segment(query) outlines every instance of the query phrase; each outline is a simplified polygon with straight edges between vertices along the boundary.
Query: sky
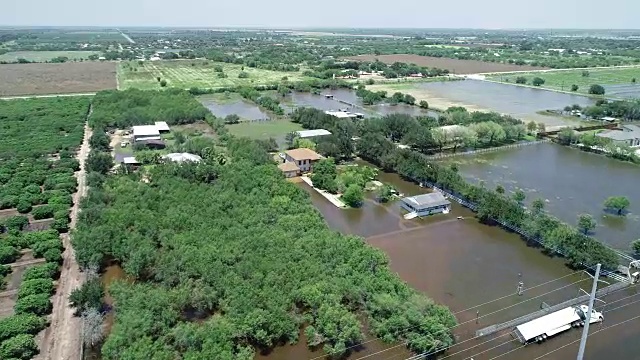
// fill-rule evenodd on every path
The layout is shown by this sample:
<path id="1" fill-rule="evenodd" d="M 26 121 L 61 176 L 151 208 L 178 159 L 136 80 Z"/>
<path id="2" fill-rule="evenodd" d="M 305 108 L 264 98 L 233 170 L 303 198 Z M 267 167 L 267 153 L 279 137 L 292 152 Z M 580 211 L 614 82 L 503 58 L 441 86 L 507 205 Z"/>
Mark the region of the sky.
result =
<path id="1" fill-rule="evenodd" d="M 640 27 L 637 16 L 640 11 L 640 0 L 609 0 L 605 2 L 594 0 L 543 0 L 529 1 L 507 0 L 453 0 L 445 1 L 423 0 L 384 1 L 370 0 L 325 0 L 319 1 L 285 0 L 126 0 L 91 1 L 86 0 L 1 0 L 0 25 L 22 26 L 120 26 L 241 27 L 300 28 L 316 27 L 366 28 L 468 28 L 501 29 L 543 28 L 636 29 Z"/>

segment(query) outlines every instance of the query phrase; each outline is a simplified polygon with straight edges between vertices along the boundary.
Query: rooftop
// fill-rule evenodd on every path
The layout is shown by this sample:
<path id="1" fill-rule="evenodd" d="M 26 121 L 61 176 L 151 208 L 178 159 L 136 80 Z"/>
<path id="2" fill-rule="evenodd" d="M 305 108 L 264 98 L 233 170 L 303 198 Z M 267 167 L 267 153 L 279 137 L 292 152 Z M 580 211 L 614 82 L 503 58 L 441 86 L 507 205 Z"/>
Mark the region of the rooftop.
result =
<path id="1" fill-rule="evenodd" d="M 155 122 L 155 127 L 156 127 L 158 131 L 162 132 L 163 131 L 170 131 L 170 129 L 167 123 L 165 122 Z"/>
<path id="2" fill-rule="evenodd" d="M 135 137 L 158 136 L 160 135 L 158 128 L 154 125 L 142 125 L 138 126 L 133 126 L 133 136 Z"/>
<path id="3" fill-rule="evenodd" d="M 325 111 L 325 114 L 331 115 L 340 118 L 354 118 L 358 116 L 356 114 L 342 111 Z"/>
<path id="4" fill-rule="evenodd" d="M 317 129 L 313 130 L 305 130 L 297 131 L 298 136 L 301 138 L 307 138 L 320 136 L 331 135 L 331 134 L 332 133 L 327 130 L 323 129 Z"/>
<path id="5" fill-rule="evenodd" d="M 310 149 L 304 148 L 297 148 L 299 149 L 294 149 L 286 151 L 285 153 L 291 158 L 295 160 L 318 160 L 322 158 L 321 156 L 314 151 Z"/>
<path id="6" fill-rule="evenodd" d="M 434 192 L 426 194 L 403 198 L 402 201 L 410 205 L 417 210 L 447 205 L 451 203 L 439 192 Z"/>
<path id="7" fill-rule="evenodd" d="M 636 139 L 640 138 L 640 127 L 636 125 L 624 125 L 619 129 L 609 130 L 603 131 L 595 135 L 601 137 L 608 138 L 617 141 L 623 141 Z"/>
<path id="8" fill-rule="evenodd" d="M 199 162 L 203 159 L 199 156 L 194 154 L 186 153 L 171 153 L 166 155 L 165 155 L 161 158 L 165 159 L 180 163 L 185 162 Z"/>
<path id="9" fill-rule="evenodd" d="M 286 162 L 279 164 L 278 167 L 281 171 L 285 172 L 298 171 L 300 170 L 298 166 L 295 163 L 291 162 Z"/>

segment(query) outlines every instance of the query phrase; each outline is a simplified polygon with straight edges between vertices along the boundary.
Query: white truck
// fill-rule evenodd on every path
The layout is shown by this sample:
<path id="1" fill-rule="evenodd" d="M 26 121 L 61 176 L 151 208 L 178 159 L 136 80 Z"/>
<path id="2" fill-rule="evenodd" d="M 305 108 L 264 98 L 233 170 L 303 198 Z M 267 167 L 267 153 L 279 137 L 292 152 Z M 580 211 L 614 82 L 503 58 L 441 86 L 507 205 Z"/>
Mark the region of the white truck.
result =
<path id="1" fill-rule="evenodd" d="M 573 327 L 579 327 L 584 326 L 587 318 L 588 310 L 588 306 L 584 305 L 574 307 L 572 306 L 543 316 L 523 324 L 516 327 L 513 332 L 515 336 L 521 342 L 525 345 L 532 342 L 543 342 L 549 337 L 570 329 Z M 603 321 L 603 314 L 592 309 L 592 313 L 590 319 L 590 323 L 595 323 Z"/>

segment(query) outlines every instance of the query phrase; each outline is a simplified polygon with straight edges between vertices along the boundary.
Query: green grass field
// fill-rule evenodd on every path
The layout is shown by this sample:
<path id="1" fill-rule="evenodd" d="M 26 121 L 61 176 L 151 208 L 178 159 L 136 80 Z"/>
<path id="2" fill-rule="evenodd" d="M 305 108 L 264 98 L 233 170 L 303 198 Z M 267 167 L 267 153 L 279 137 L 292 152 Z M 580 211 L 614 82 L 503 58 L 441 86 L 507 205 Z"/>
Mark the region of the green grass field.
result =
<path id="1" fill-rule="evenodd" d="M 78 60 L 83 59 L 88 59 L 89 56 L 95 54 L 99 56 L 100 52 L 94 51 L 15 51 L 0 55 L 0 61 L 16 62 L 20 57 L 29 61 L 41 62 L 45 62 L 57 57 L 66 57 L 71 60 L 76 59 Z"/>
<path id="2" fill-rule="evenodd" d="M 288 133 L 293 131 L 302 130 L 302 127 L 298 124 L 285 120 L 275 120 L 271 121 L 249 122 L 243 122 L 238 124 L 226 125 L 230 133 L 236 136 L 242 136 L 254 139 L 267 139 L 271 137 L 277 139 L 281 139 Z"/>
<path id="3" fill-rule="evenodd" d="M 274 84 L 280 82 L 285 76 L 290 81 L 297 81 L 308 79 L 299 72 L 287 72 L 271 71 L 246 67 L 242 70 L 241 65 L 214 62 L 202 60 L 179 60 L 175 61 L 146 61 L 141 65 L 137 62 L 123 62 L 118 65 L 118 76 L 121 89 L 136 88 L 145 90 L 161 88 L 158 77 L 167 81 L 167 87 L 174 87 L 186 89 L 193 87 L 206 88 L 216 88 L 249 85 Z M 213 67 L 222 66 L 223 72 L 227 78 L 220 78 Z M 248 74 L 248 78 L 239 78 L 238 75 L 243 71 Z"/>
<path id="4" fill-rule="evenodd" d="M 632 85 L 632 78 L 636 78 L 640 85 L 640 67 L 632 67 L 629 68 L 592 69 L 588 70 L 589 76 L 582 76 L 583 70 L 569 70 L 542 72 L 520 73 L 506 73 L 498 75 L 489 76 L 488 79 L 503 82 L 515 83 L 516 77 L 523 76 L 527 78 L 529 86 L 534 77 L 539 77 L 545 80 L 545 83 L 539 87 L 549 89 L 570 91 L 573 84 L 578 85 L 578 89 L 577 93 L 587 94 L 590 86 L 594 84 L 605 85 Z"/>

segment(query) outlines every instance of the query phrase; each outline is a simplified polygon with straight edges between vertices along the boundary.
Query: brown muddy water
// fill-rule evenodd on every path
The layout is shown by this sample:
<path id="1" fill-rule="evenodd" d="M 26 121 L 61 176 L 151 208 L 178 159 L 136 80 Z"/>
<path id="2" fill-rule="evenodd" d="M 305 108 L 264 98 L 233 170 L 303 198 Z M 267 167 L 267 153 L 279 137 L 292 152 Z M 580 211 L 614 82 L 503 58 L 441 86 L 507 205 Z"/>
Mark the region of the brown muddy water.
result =
<path id="1" fill-rule="evenodd" d="M 606 157 L 551 143 L 545 143 L 470 157 L 459 157 L 448 160 L 456 163 L 461 174 L 471 181 L 484 181 L 488 188 L 495 188 L 499 183 L 508 191 L 514 191 L 519 188 L 525 192 L 529 202 L 537 198 L 545 199 L 547 210 L 567 223 L 576 224 L 578 215 L 584 213 L 591 214 L 598 224 L 592 235 L 613 247 L 623 251 L 629 251 L 631 241 L 640 238 L 640 166 Z M 626 196 L 630 201 L 629 213 L 623 217 L 605 213 L 603 205 L 604 201 L 611 196 Z"/>
<path id="2" fill-rule="evenodd" d="M 554 304 L 575 296 L 583 289 L 589 290 L 591 279 L 585 274 L 567 268 L 561 259 L 551 258 L 528 246 L 516 235 L 496 227 L 479 224 L 470 211 L 454 203 L 451 214 L 432 216 L 425 220 L 403 220 L 398 201 L 382 205 L 369 198 L 361 209 L 342 210 L 334 206 L 305 184 L 299 184 L 311 194 L 313 202 L 331 227 L 344 233 L 363 236 L 367 243 L 384 251 L 390 260 L 391 269 L 411 286 L 438 302 L 449 306 L 461 324 L 454 329 L 458 342 L 439 359 L 566 359 L 576 356 L 578 344 L 572 342 L 579 338 L 580 331 L 573 329 L 541 344 L 523 347 L 506 332 L 479 339 L 473 339 L 476 330 L 495 323 L 508 320 L 539 309 L 543 303 Z M 636 287 L 608 295 L 605 299 L 605 324 L 591 327 L 591 337 L 585 359 L 600 359 L 614 355 L 616 359 L 639 359 L 640 343 L 628 340 L 640 334 L 640 299 Z M 308 352 L 302 341 L 296 345 L 276 349 L 266 360 L 313 359 L 322 354 Z M 373 350 L 353 355 L 348 359 L 408 359 L 403 344 L 393 344 L 389 350 Z M 379 180 L 391 184 L 407 196 L 429 192 L 392 174 L 380 173 Z M 526 290 L 522 296 L 515 295 L 519 280 L 524 282 Z M 383 346 L 378 341 L 366 345 Z M 636 316 L 639 318 L 620 324 Z"/>

